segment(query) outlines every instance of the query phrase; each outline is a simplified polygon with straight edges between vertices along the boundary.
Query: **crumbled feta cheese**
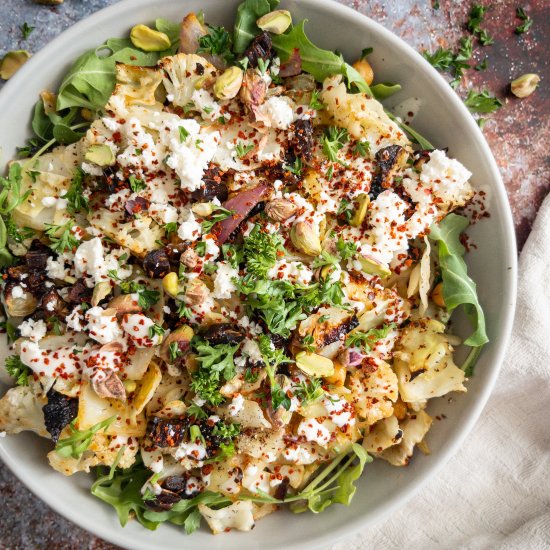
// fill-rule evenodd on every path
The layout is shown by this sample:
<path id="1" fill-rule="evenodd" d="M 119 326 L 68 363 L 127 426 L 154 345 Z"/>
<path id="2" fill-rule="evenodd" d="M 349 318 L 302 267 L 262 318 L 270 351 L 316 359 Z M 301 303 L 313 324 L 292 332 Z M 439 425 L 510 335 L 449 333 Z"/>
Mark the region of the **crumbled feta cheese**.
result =
<path id="1" fill-rule="evenodd" d="M 300 261 L 288 261 L 284 260 L 278 260 L 273 267 L 269 270 L 267 274 L 269 278 L 287 280 L 296 283 L 307 285 L 313 279 L 313 271 Z"/>
<path id="2" fill-rule="evenodd" d="M 148 212 L 155 221 L 161 225 L 164 225 L 170 223 L 176 223 L 178 220 L 179 214 L 177 209 L 171 205 L 167 204 L 155 203 L 151 203 L 148 208 Z"/>
<path id="3" fill-rule="evenodd" d="M 184 220 L 179 227 L 177 232 L 180 239 L 184 241 L 189 241 L 193 242 L 199 239 L 202 233 L 201 223 L 197 222 L 193 212 L 189 209 L 181 215 L 184 219 Z"/>
<path id="4" fill-rule="evenodd" d="M 83 323 L 84 317 L 83 312 L 81 307 L 77 305 L 69 315 L 64 318 L 68 328 L 73 330 L 76 332 L 80 332 L 85 329 Z"/>
<path id="5" fill-rule="evenodd" d="M 82 162 L 81 164 L 81 168 L 84 173 L 94 176 L 99 176 L 103 175 L 103 169 L 100 167 L 94 164 L 86 162 Z"/>
<path id="6" fill-rule="evenodd" d="M 316 420 L 317 419 L 305 419 L 298 425 L 297 434 L 305 437 L 307 441 L 312 441 L 322 446 L 326 446 L 329 442 L 331 438 L 331 434 L 327 428 Z"/>
<path id="7" fill-rule="evenodd" d="M 47 258 L 46 268 L 46 272 L 48 277 L 53 279 L 57 279 L 64 280 L 69 274 L 69 269 L 65 267 L 65 263 L 63 258 L 55 259 L 51 256 Z"/>
<path id="8" fill-rule="evenodd" d="M 87 322 L 86 329 L 92 338 L 102 344 L 119 341 L 122 336 L 122 331 L 117 319 L 116 315 L 106 311 L 99 306 L 95 306 L 86 311 L 85 318 Z"/>
<path id="9" fill-rule="evenodd" d="M 22 286 L 18 285 L 17 285 L 12 288 L 11 295 L 12 298 L 15 299 L 23 298 L 26 294 Z"/>
<path id="10" fill-rule="evenodd" d="M 162 337 L 158 334 L 151 331 L 152 327 L 155 326 L 155 322 L 143 314 L 140 313 L 136 314 L 125 314 L 122 321 L 122 326 L 124 330 L 134 342 L 138 348 L 152 347 L 160 344 Z"/>
<path id="11" fill-rule="evenodd" d="M 206 448 L 201 444 L 186 442 L 184 442 L 176 449 L 175 454 L 175 459 L 181 459 L 186 457 L 190 457 L 196 460 L 202 460 L 206 455 Z"/>
<path id="12" fill-rule="evenodd" d="M 47 208 L 55 206 L 57 202 L 57 198 L 52 196 L 45 196 L 47 197 L 43 197 L 41 202 L 43 206 Z"/>
<path id="13" fill-rule="evenodd" d="M 240 393 L 236 393 L 233 397 L 232 401 L 228 408 L 229 413 L 231 416 L 235 416 L 243 409 L 244 405 L 244 398 Z"/>
<path id="14" fill-rule="evenodd" d="M 262 114 L 270 121 L 272 127 L 279 129 L 287 129 L 294 120 L 294 115 L 290 100 L 287 98 L 275 96 L 270 98 L 261 105 L 259 109 Z"/>
<path id="15" fill-rule="evenodd" d="M 202 118 L 213 121 L 222 116 L 220 105 L 215 101 L 211 93 L 207 90 L 203 89 L 199 89 L 194 91 L 191 98 L 196 107 L 201 113 Z M 229 115 L 224 115 L 227 121 L 230 117 Z"/>
<path id="16" fill-rule="evenodd" d="M 255 363 L 262 362 L 263 360 L 262 354 L 260 350 L 259 346 L 256 340 L 248 338 L 245 338 L 242 346 L 241 353 L 249 357 L 251 361 Z"/>
<path id="17" fill-rule="evenodd" d="M 317 460 L 316 456 L 312 454 L 305 448 L 303 446 L 297 445 L 298 446 L 286 448 L 283 452 L 283 456 L 287 461 L 292 462 L 303 465 L 307 464 L 311 464 Z"/>
<path id="18" fill-rule="evenodd" d="M 214 279 L 214 290 L 212 294 L 213 298 L 224 299 L 231 298 L 233 291 L 234 293 L 237 289 L 233 281 L 234 278 L 238 278 L 239 274 L 238 270 L 233 268 L 228 262 L 219 262 L 217 270 Z"/>
<path id="19" fill-rule="evenodd" d="M 337 426 L 341 428 L 347 425 L 354 425 L 355 422 L 353 406 L 349 404 L 346 400 L 336 395 L 329 394 L 324 398 L 322 402 L 328 413 L 330 420 Z"/>
<path id="20" fill-rule="evenodd" d="M 28 319 L 20 324 L 18 328 L 22 337 L 29 338 L 34 342 L 38 342 L 46 335 L 47 331 L 47 327 L 44 321 L 42 320 L 35 321 L 31 319 Z"/>

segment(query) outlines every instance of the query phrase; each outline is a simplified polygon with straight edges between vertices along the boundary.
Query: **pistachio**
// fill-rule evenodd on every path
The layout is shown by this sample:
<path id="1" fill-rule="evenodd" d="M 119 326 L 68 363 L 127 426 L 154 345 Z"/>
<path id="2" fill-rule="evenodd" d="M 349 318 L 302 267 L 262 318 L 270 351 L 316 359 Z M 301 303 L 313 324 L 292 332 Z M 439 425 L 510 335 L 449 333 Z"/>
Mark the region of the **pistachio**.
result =
<path id="1" fill-rule="evenodd" d="M 370 203 L 370 199 L 368 194 L 363 193 L 358 196 L 357 201 L 357 207 L 351 220 L 350 225 L 354 227 L 360 227 L 365 219 Z"/>
<path id="2" fill-rule="evenodd" d="M 435 286 L 430 296 L 435 305 L 439 307 L 446 308 L 443 296 L 443 283 L 440 282 L 440 283 Z"/>
<path id="3" fill-rule="evenodd" d="M 322 249 L 319 236 L 317 232 L 309 222 L 297 222 L 292 228 L 290 234 L 293 245 L 300 251 L 309 256 L 317 256 L 321 253 Z"/>
<path id="4" fill-rule="evenodd" d="M 203 203 L 195 203 L 191 208 L 192 211 L 199 216 L 204 217 L 208 217 L 213 213 L 215 206 L 212 202 L 205 202 Z"/>
<path id="5" fill-rule="evenodd" d="M 37 4 L 53 6 L 54 5 L 59 5 L 63 3 L 65 1 L 63 0 L 34 0 Z"/>
<path id="6" fill-rule="evenodd" d="M 111 293 L 112 288 L 110 282 L 104 281 L 106 282 L 101 282 L 95 285 L 91 301 L 91 305 L 94 307 L 96 306 L 105 298 Z"/>
<path id="7" fill-rule="evenodd" d="M 193 279 L 188 285 L 186 289 L 185 296 L 185 300 L 187 304 L 192 305 L 197 305 L 203 303 L 208 297 L 210 293 L 208 288 L 205 283 L 198 279 Z"/>
<path id="8" fill-rule="evenodd" d="M 334 373 L 334 364 L 332 360 L 323 356 L 313 353 L 302 351 L 297 354 L 295 358 L 296 362 L 296 366 L 306 374 L 311 376 L 322 377 L 331 377 Z"/>
<path id="9" fill-rule="evenodd" d="M 49 115 L 56 112 L 56 107 L 57 95 L 54 93 L 47 90 L 43 90 L 40 94 L 41 99 L 44 107 L 44 111 L 46 115 Z"/>
<path id="10" fill-rule="evenodd" d="M 258 19 L 256 23 L 261 30 L 267 31 L 277 35 L 283 34 L 288 29 L 292 23 L 291 13 L 286 10 L 276 10 L 266 14 Z"/>
<path id="11" fill-rule="evenodd" d="M 347 373 L 347 370 L 345 366 L 338 362 L 334 362 L 334 370 L 333 374 L 325 377 L 325 381 L 330 384 L 337 386 L 344 386 Z"/>
<path id="12" fill-rule="evenodd" d="M 98 166 L 103 167 L 112 166 L 115 162 L 115 156 L 112 150 L 108 145 L 104 144 L 96 144 L 90 146 L 85 153 L 85 160 L 94 164 Z"/>
<path id="13" fill-rule="evenodd" d="M 121 315 L 133 313 L 137 313 L 142 311 L 141 307 L 135 298 L 135 296 L 131 294 L 123 294 L 113 298 L 109 301 L 108 308 L 111 308 L 115 310 L 117 315 Z"/>
<path id="14" fill-rule="evenodd" d="M 148 52 L 157 52 L 167 50 L 171 45 L 170 38 L 164 33 L 152 29 L 142 24 L 138 24 L 131 29 L 130 38 L 133 45 L 142 50 Z"/>
<path id="15" fill-rule="evenodd" d="M 387 265 L 369 256 L 361 255 L 358 258 L 364 272 L 371 275 L 376 275 L 382 278 L 385 278 L 391 275 L 391 271 Z"/>
<path id="16" fill-rule="evenodd" d="M 5 285 L 4 294 L 4 302 L 7 313 L 9 317 L 25 317 L 32 314 L 37 309 L 38 302 L 31 292 L 23 291 L 22 295 L 13 296 L 13 291 L 16 286 L 19 286 L 15 283 L 9 283 Z"/>
<path id="17" fill-rule="evenodd" d="M 170 364 L 174 363 L 176 358 L 175 355 L 182 356 L 189 350 L 191 340 L 194 336 L 194 332 L 192 328 L 186 325 L 182 325 L 170 333 L 163 341 L 160 350 L 160 357 L 165 361 Z M 174 347 L 176 347 L 177 353 L 171 352 Z"/>
<path id="18" fill-rule="evenodd" d="M 180 255 L 180 263 L 191 269 L 195 268 L 199 262 L 200 258 L 196 252 L 192 248 L 188 248 Z"/>
<path id="19" fill-rule="evenodd" d="M 286 220 L 296 213 L 295 212 L 299 209 L 297 205 L 285 199 L 276 199 L 267 203 L 265 207 L 265 212 L 268 218 L 274 221 L 278 222 L 282 222 Z"/>
<path id="20" fill-rule="evenodd" d="M 538 85 L 540 81 L 540 77 L 536 74 L 525 74 L 519 77 L 511 82 L 511 90 L 514 95 L 519 98 L 526 98 L 534 92 Z"/>
<path id="21" fill-rule="evenodd" d="M 180 288 L 178 274 L 175 272 L 169 272 L 162 280 L 162 285 L 165 292 L 169 295 L 173 297 L 177 296 L 179 292 Z"/>
<path id="22" fill-rule="evenodd" d="M 10 79 L 31 56 L 31 54 L 24 50 L 19 50 L 15 51 L 11 51 L 7 52 L 0 63 L 0 78 L 4 80 Z"/>
<path id="23" fill-rule="evenodd" d="M 128 379 L 123 381 L 123 385 L 125 389 L 127 394 L 131 394 L 135 391 L 137 387 L 137 383 L 133 380 L 128 380 Z"/>
<path id="24" fill-rule="evenodd" d="M 232 66 L 225 71 L 217 80 L 213 88 L 215 96 L 219 99 L 230 99 L 235 97 L 239 92 L 243 79 L 244 74 L 242 69 L 236 66 Z"/>
<path id="25" fill-rule="evenodd" d="M 365 81 L 369 86 L 372 84 L 374 77 L 373 69 L 366 59 L 360 59 L 353 63 L 353 68 L 357 70 L 358 73 L 362 76 Z"/>

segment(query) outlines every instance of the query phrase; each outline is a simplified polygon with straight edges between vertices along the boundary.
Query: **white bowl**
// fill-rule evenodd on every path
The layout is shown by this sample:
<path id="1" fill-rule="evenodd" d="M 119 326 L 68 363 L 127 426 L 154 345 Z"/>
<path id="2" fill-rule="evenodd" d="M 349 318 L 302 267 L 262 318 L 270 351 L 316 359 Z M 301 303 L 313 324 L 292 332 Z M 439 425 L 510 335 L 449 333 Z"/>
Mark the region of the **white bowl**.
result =
<path id="1" fill-rule="evenodd" d="M 490 342 L 485 348 L 465 394 L 437 400 L 430 407 L 431 413 L 447 415 L 445 421 L 435 423 L 427 439 L 433 453 L 429 456 L 417 455 L 408 468 L 396 468 L 377 461 L 367 466 L 351 507 L 333 506 L 320 516 L 312 514 L 293 515 L 287 512 L 276 513 L 260 521 L 251 533 L 232 533 L 214 537 L 204 529 L 188 537 L 175 526 L 163 526 L 151 533 L 134 521 L 122 529 L 113 509 L 89 494 L 90 477 L 82 474 L 67 478 L 49 468 L 45 456 L 51 444 L 29 434 L 0 439 L 0 457 L 31 490 L 59 513 L 93 533 L 123 547 L 148 550 L 182 547 L 192 549 L 318 548 L 379 520 L 411 498 L 421 485 L 426 483 L 460 446 L 483 409 L 496 379 L 507 344 L 513 319 L 516 288 L 516 247 L 512 219 L 504 188 L 495 161 L 479 129 L 462 103 L 441 76 L 417 53 L 382 26 L 350 9 L 328 0 L 283 1 L 284 6 L 291 10 L 296 20 L 308 17 L 307 33 L 319 47 L 338 49 L 351 61 L 365 46 L 374 47 L 372 59 L 377 80 L 400 82 L 403 88 L 395 102 L 411 97 L 419 97 L 423 103 L 413 125 L 438 147 L 449 147 L 450 155 L 459 159 L 473 174 L 473 185 L 485 189 L 490 217 L 472 228 L 470 234 L 479 248 L 467 256 L 471 276 L 477 281 L 480 299 L 485 309 Z M 162 17 L 178 20 L 188 11 L 203 9 L 211 23 L 231 25 L 238 0 L 125 0 L 97 13 L 69 29 L 32 58 L 0 93 L 0 145 L 4 162 L 14 156 L 16 146 L 23 144 L 28 135 L 27 121 L 40 91 L 46 88 L 55 89 L 65 71 L 79 54 L 102 43 L 103 39 L 126 35 L 132 25 Z M 459 318 L 454 325 L 459 334 L 468 331 L 468 325 Z"/>

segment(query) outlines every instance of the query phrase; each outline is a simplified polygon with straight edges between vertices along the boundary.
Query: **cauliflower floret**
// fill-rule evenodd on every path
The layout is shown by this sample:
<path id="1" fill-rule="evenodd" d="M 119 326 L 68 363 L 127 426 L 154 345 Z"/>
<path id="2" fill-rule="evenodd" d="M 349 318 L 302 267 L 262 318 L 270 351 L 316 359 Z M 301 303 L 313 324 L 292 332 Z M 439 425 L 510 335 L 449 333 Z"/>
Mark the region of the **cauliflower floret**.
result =
<path id="1" fill-rule="evenodd" d="M 233 504 L 219 510 L 215 510 L 203 504 L 199 504 L 198 508 L 201 514 L 205 519 L 214 534 L 218 534 L 230 529 L 236 529 L 242 531 L 249 531 L 254 527 L 253 506 L 252 502 L 248 501 L 238 501 Z"/>
<path id="2" fill-rule="evenodd" d="M 382 459 L 386 460 L 395 466 L 406 466 L 413 454 L 415 445 L 423 441 L 426 434 L 430 428 L 433 420 L 425 411 L 420 410 L 400 424 L 400 428 L 403 433 L 402 439 L 400 443 L 385 450 L 378 455 Z"/>
<path id="3" fill-rule="evenodd" d="M 45 427 L 42 408 L 46 403 L 46 399 L 36 397 L 31 388 L 27 386 L 18 386 L 8 390 L 4 396 L 0 400 L 0 430 L 10 434 L 16 434 L 23 431 L 32 431 L 43 437 L 50 437 Z"/>
<path id="4" fill-rule="evenodd" d="M 351 136 L 356 139 L 367 139 L 371 145 L 371 153 L 374 154 L 380 149 L 387 146 L 396 144 L 404 146 L 410 143 L 403 131 L 389 118 L 380 102 L 373 98 L 369 98 L 364 93 L 349 94 L 342 80 L 342 75 L 327 78 L 324 82 L 321 98 L 326 105 L 326 112 L 329 116 L 331 123 L 348 130 Z"/>
<path id="5" fill-rule="evenodd" d="M 379 360 L 375 360 L 374 372 L 366 373 L 358 372 L 350 378 L 350 388 L 353 394 L 353 398 L 358 416 L 366 419 L 366 423 L 370 425 L 393 414 L 393 403 L 397 400 L 398 394 L 398 381 L 396 376 L 390 366 L 386 362 Z"/>
<path id="6" fill-rule="evenodd" d="M 217 74 L 215 67 L 204 58 L 194 54 L 185 54 L 181 53 L 176 55 L 163 58 L 159 63 L 164 72 L 163 78 L 162 78 L 166 91 L 171 98 L 171 102 L 175 105 L 182 107 L 186 106 L 192 99 L 194 92 L 200 88 L 206 88 L 215 81 Z"/>
<path id="7" fill-rule="evenodd" d="M 399 346 L 399 350 L 394 353 L 395 357 L 394 367 L 398 376 L 400 395 L 404 402 L 415 403 L 422 402 L 427 399 L 444 395 L 452 391 L 466 391 L 464 385 L 465 373 L 454 364 L 452 356 L 453 349 L 449 343 L 448 338 L 444 333 L 445 326 L 436 320 L 422 319 L 409 325 L 403 331 Z"/>
<path id="8" fill-rule="evenodd" d="M 365 433 L 363 443 L 363 447 L 370 453 L 380 453 L 385 449 L 401 442 L 402 436 L 402 431 L 399 426 L 399 422 L 395 416 L 390 416 L 392 417 L 385 418 L 370 427 L 370 431 Z"/>

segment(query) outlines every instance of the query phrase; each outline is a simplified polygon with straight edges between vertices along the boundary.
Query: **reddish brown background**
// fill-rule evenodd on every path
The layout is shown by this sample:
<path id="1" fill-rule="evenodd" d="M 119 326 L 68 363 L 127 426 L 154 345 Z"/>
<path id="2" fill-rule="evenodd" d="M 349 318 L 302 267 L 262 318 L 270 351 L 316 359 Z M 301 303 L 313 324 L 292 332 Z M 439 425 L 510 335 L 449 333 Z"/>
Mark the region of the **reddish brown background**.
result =
<path id="1" fill-rule="evenodd" d="M 486 55 L 489 59 L 489 69 L 482 72 L 469 71 L 466 87 L 486 88 L 495 93 L 505 102 L 505 106 L 489 117 L 484 132 L 499 165 L 512 207 L 519 247 L 523 245 L 540 204 L 550 189 L 550 164 L 548 152 L 550 137 L 548 118 L 550 114 L 549 67 L 550 4 L 548 0 L 514 2 L 503 0 L 481 0 L 482 5 L 491 5 L 483 25 L 495 39 L 495 44 L 485 48 L 476 48 L 475 59 L 480 62 Z M 0 492 L 2 499 L 0 510 L 0 549 L 82 549 L 111 550 L 116 548 L 83 531 L 59 516 L 32 495 L 4 466 L 0 466 Z M 339 0 L 383 24 L 418 50 L 435 49 L 438 45 L 453 46 L 465 32 L 464 27 L 471 4 L 469 0 L 450 1 L 442 0 L 440 10 L 433 10 L 429 0 Z M 27 49 L 35 52 L 72 23 L 112 3 L 116 0 L 65 0 L 64 4 L 53 8 L 36 5 L 32 0 L 1 0 L 0 37 L 0 54 L 11 49 Z M 518 100 L 508 93 L 510 80 L 526 72 L 539 74 L 542 80 L 537 91 L 528 99 Z M 519 37 L 513 33 L 518 21 L 514 15 L 517 6 L 523 6 L 535 22 L 529 33 Z M 25 21 L 37 28 L 26 42 L 22 41 L 19 26 Z M 185 9 L 185 0 L 182 0 L 182 13 Z"/>

